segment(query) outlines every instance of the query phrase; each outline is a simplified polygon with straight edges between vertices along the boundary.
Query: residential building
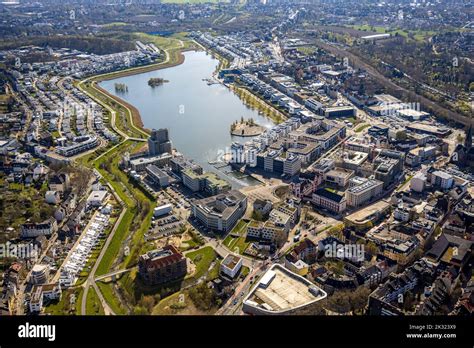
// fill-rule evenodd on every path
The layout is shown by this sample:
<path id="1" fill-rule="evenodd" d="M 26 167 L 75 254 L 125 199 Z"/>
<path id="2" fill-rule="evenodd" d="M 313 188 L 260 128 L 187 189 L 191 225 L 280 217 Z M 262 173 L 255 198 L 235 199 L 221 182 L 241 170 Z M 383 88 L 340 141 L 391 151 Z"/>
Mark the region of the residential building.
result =
<path id="1" fill-rule="evenodd" d="M 55 204 L 53 205 L 60 203 L 61 199 L 60 193 L 57 191 L 47 191 L 45 194 L 45 199 L 46 203 L 51 204 Z"/>
<path id="2" fill-rule="evenodd" d="M 162 284 L 182 279 L 187 275 L 187 262 L 185 257 L 172 245 L 167 245 L 161 249 L 154 250 L 140 256 L 138 264 L 138 271 L 141 278 L 146 285 L 153 285 Z"/>
<path id="3" fill-rule="evenodd" d="M 400 303 L 403 304 L 403 295 L 409 291 L 413 291 L 417 287 L 421 287 L 427 283 L 431 283 L 436 270 L 435 267 L 424 259 L 420 259 L 411 266 L 405 269 L 405 271 L 399 274 L 391 274 L 388 280 L 370 294 L 368 304 L 368 311 L 370 315 L 386 315 L 391 316 L 398 315 L 402 315 L 403 311 L 400 307 Z"/>
<path id="4" fill-rule="evenodd" d="M 453 187 L 454 183 L 454 180 L 452 175 L 447 173 L 443 171 L 437 170 L 438 171 L 433 171 L 431 174 L 431 181 L 432 185 L 436 186 L 442 189 L 443 190 L 448 190 Z"/>
<path id="5" fill-rule="evenodd" d="M 49 190 L 59 192 L 64 192 L 69 188 L 70 184 L 70 182 L 69 175 L 65 173 L 61 173 L 61 174 L 54 175 L 49 178 L 48 183 Z"/>
<path id="6" fill-rule="evenodd" d="M 41 264 L 37 264 L 35 265 L 34 265 L 32 270 L 31 272 L 31 276 L 30 281 L 34 284 L 43 284 L 47 282 L 48 281 L 49 271 L 49 265 Z"/>
<path id="7" fill-rule="evenodd" d="M 411 180 L 410 183 L 410 189 L 413 191 L 418 192 L 420 193 L 424 191 L 426 184 L 427 178 L 425 174 L 420 172 L 416 174 L 415 174 Z"/>
<path id="8" fill-rule="evenodd" d="M 36 237 L 44 235 L 45 236 L 49 236 L 56 232 L 58 227 L 55 218 L 51 218 L 39 223 L 34 223 L 28 222 L 22 225 L 21 226 L 21 238 L 29 238 Z"/>
<path id="9" fill-rule="evenodd" d="M 102 191 L 92 191 L 87 199 L 87 205 L 90 206 L 94 207 L 98 207 L 104 204 L 108 196 L 108 192 L 104 190 Z"/>

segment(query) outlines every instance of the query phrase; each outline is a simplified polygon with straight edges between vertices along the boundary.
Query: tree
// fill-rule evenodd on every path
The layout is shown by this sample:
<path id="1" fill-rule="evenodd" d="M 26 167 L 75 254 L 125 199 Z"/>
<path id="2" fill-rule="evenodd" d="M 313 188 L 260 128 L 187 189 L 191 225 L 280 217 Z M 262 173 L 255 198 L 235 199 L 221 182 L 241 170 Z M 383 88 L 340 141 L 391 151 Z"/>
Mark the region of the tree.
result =
<path id="1" fill-rule="evenodd" d="M 340 313 L 345 313 L 350 311 L 355 312 L 359 312 L 364 309 L 367 303 L 371 290 L 365 286 L 361 286 L 353 291 L 348 290 L 335 292 L 333 296 L 329 297 L 328 302 L 328 309 Z"/>
<path id="2" fill-rule="evenodd" d="M 328 300 L 328 304 L 327 306 L 331 311 L 339 313 L 346 313 L 350 311 L 351 307 L 345 292 L 341 291 L 337 292 L 335 292 Z"/>
<path id="3" fill-rule="evenodd" d="M 140 303 L 141 306 L 148 310 L 148 313 L 151 313 L 155 305 L 155 298 L 152 296 L 148 295 L 146 296 L 142 296 Z"/>
<path id="4" fill-rule="evenodd" d="M 143 307 L 139 306 L 135 307 L 134 306 L 133 313 L 135 315 L 146 315 L 150 313 L 146 311 L 148 310 L 147 309 Z"/>
<path id="5" fill-rule="evenodd" d="M 217 305 L 218 305 L 218 300 L 216 295 L 212 288 L 211 290 L 204 281 L 203 282 L 189 290 L 189 295 L 195 306 L 199 309 L 204 310 L 208 310 Z"/>
<path id="6" fill-rule="evenodd" d="M 259 221 L 263 221 L 263 216 L 261 212 L 254 210 L 252 214 L 252 219 Z"/>
<path id="7" fill-rule="evenodd" d="M 340 239 L 342 238 L 342 233 L 344 226 L 344 224 L 339 224 L 339 225 L 331 227 L 327 232 L 328 236 L 332 236 L 337 238 Z"/>
<path id="8" fill-rule="evenodd" d="M 377 255 L 379 253 L 379 249 L 375 243 L 371 241 L 369 241 L 365 246 L 367 252 L 371 255 Z"/>
<path id="9" fill-rule="evenodd" d="M 359 311 L 364 309 L 367 304 L 368 298 L 371 292 L 372 291 L 368 288 L 364 286 L 360 286 L 353 292 L 352 292 L 350 297 L 351 301 L 351 307 L 353 311 Z"/>

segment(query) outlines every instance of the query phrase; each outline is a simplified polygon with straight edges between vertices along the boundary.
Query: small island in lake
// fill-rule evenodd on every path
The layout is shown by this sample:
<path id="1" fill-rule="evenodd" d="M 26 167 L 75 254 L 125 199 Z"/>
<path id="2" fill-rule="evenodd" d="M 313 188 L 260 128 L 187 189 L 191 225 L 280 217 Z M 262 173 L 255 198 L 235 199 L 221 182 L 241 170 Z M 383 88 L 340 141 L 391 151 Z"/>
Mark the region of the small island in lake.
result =
<path id="1" fill-rule="evenodd" d="M 115 87 L 115 91 L 119 93 L 123 93 L 128 92 L 128 86 L 126 84 L 122 83 L 115 83 L 114 86 Z"/>
<path id="2" fill-rule="evenodd" d="M 163 84 L 164 83 L 169 82 L 169 81 L 162 78 L 150 78 L 148 81 L 148 85 L 152 87 L 158 86 Z"/>
<path id="3" fill-rule="evenodd" d="M 262 134 L 265 128 L 256 124 L 252 117 L 246 121 L 242 116 L 240 121 L 236 121 L 230 125 L 230 131 L 231 135 L 235 136 L 248 137 L 256 136 Z"/>

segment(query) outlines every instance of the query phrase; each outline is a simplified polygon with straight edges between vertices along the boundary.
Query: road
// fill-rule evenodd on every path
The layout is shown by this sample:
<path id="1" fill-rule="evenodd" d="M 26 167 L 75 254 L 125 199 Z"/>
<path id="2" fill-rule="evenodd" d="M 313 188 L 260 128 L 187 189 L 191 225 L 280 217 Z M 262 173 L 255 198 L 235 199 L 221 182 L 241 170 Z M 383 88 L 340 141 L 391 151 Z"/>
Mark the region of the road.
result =
<path id="1" fill-rule="evenodd" d="M 125 273 L 126 273 L 132 270 L 131 267 L 130 269 L 126 269 L 118 270 L 102 275 L 95 278 L 95 281 L 98 281 L 115 276 Z"/>
<path id="2" fill-rule="evenodd" d="M 121 221 L 126 211 L 125 207 L 121 213 L 119 217 L 116 221 L 114 226 L 105 243 L 101 250 L 101 251 L 93 267 L 89 273 L 88 277 L 86 281 L 83 285 L 84 289 L 82 303 L 81 314 L 86 315 L 86 308 L 87 294 L 90 285 L 93 285 L 95 289 L 96 287 L 95 281 L 94 277 L 98 267 L 110 244 Z M 96 290 L 100 298 L 102 295 L 98 288 Z M 115 313 L 110 309 L 110 315 Z M 120 199 L 117 194 L 116 199 Z"/>
<path id="3" fill-rule="evenodd" d="M 226 302 L 216 313 L 216 315 L 235 315 L 237 311 L 241 309 L 241 304 L 245 296 L 255 282 L 255 280 L 263 274 L 268 267 L 268 263 L 263 263 L 256 268 L 252 270 L 242 283 L 239 284 L 234 293 Z"/>
<path id="4" fill-rule="evenodd" d="M 16 299 L 16 314 L 19 315 L 23 315 L 24 313 L 24 308 L 23 303 L 25 299 L 25 293 L 26 283 L 28 279 L 29 279 L 31 274 L 31 270 L 30 270 L 23 281 L 20 283 L 17 291 L 18 295 Z M 51 238 L 48 243 L 48 245 L 41 254 L 38 259 L 37 263 L 40 264 L 43 259 L 47 254 L 50 248 L 55 242 L 57 238 L 57 234 L 56 234 L 51 237 Z"/>
<path id="5" fill-rule="evenodd" d="M 5 86 L 6 90 L 6 94 L 10 94 L 25 110 L 26 120 L 25 124 L 23 128 L 20 133 L 19 131 L 17 134 L 17 138 L 21 139 L 25 136 L 27 131 L 29 128 L 32 121 L 33 117 L 32 113 L 30 109 L 25 103 L 23 99 L 15 92 L 11 86 L 7 83 Z"/>
<path id="6" fill-rule="evenodd" d="M 399 91 L 416 99 L 425 107 L 436 110 L 442 111 L 442 114 L 451 119 L 468 126 L 474 124 L 474 119 L 463 116 L 456 113 L 423 96 L 398 85 L 390 79 L 386 77 L 375 68 L 366 62 L 359 56 L 345 49 L 343 49 L 331 43 L 318 40 L 313 43 L 325 50 L 340 57 L 347 57 L 352 61 L 354 66 L 366 70 L 374 79 L 388 88 L 390 93 L 395 93 L 391 91 Z"/>

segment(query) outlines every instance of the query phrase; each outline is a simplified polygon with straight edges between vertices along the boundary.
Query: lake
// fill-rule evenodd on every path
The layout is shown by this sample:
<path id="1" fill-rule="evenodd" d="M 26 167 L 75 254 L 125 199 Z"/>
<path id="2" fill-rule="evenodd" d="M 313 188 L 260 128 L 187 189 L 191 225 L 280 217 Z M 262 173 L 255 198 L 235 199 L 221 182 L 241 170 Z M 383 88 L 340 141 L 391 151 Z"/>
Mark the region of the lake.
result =
<path id="1" fill-rule="evenodd" d="M 235 173 L 230 173 L 228 167 L 217 170 L 209 161 L 215 161 L 221 152 L 227 152 L 232 142 L 237 141 L 244 143 L 250 139 L 230 135 L 230 125 L 241 117 L 254 119 L 258 124 L 269 128 L 274 124 L 271 120 L 262 116 L 258 112 L 247 107 L 242 102 L 235 94 L 222 84 L 214 84 L 210 85 L 202 79 L 211 78 L 218 64 L 218 60 L 213 58 L 204 51 L 190 51 L 184 53 L 185 59 L 183 64 L 170 68 L 128 76 L 101 82 L 100 86 L 110 93 L 118 96 L 133 105 L 139 110 L 145 128 L 168 128 L 171 140 L 175 148 L 186 156 L 202 166 L 205 170 L 215 172 L 230 181 L 234 187 L 238 187 L 256 183 L 252 178 L 237 179 Z M 158 77 L 169 81 L 159 86 L 149 87 L 148 80 L 153 77 Z M 128 87 L 128 92 L 115 92 L 114 83 L 125 83 Z"/>

